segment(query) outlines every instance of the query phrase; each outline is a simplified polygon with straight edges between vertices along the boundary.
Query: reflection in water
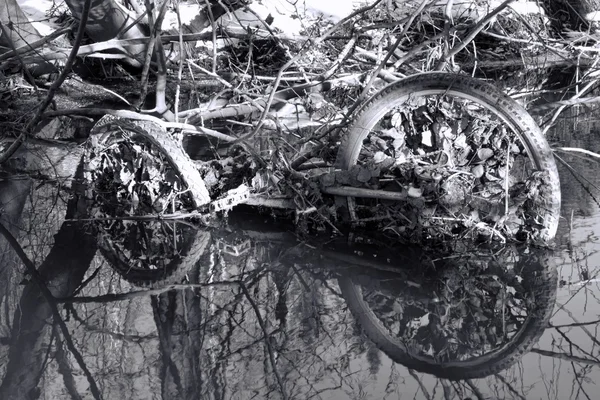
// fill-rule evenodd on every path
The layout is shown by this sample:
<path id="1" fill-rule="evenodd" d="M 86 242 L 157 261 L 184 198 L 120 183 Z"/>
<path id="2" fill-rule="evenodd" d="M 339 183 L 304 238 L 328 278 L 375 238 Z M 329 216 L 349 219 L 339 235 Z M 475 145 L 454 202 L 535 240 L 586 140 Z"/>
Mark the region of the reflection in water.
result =
<path id="1" fill-rule="evenodd" d="M 467 248 L 448 254 L 424 254 L 413 268 L 401 268 L 383 273 L 364 269 L 357 275 L 340 278 L 340 285 L 343 296 L 368 337 L 393 360 L 413 369 L 449 379 L 483 378 L 508 368 L 535 345 L 547 326 L 553 310 L 556 297 L 557 279 L 556 269 L 544 249 L 506 247 L 479 249 Z"/>
<path id="2" fill-rule="evenodd" d="M 168 222 L 158 221 L 137 221 L 130 224 L 132 235 L 126 235 L 122 238 L 116 238 L 100 230 L 98 237 L 98 246 L 102 255 L 119 274 L 127 281 L 138 286 L 162 286 L 172 283 L 177 283 L 192 270 L 199 257 L 205 253 L 210 240 L 210 232 L 199 229 L 185 222 L 177 221 Z"/>
<path id="3" fill-rule="evenodd" d="M 551 321 L 551 326 L 541 340 L 537 352 L 544 355 L 546 360 L 545 374 L 538 373 L 539 378 L 552 389 L 552 398 L 597 398 L 600 375 L 598 367 L 600 360 L 597 333 L 599 328 L 600 304 L 600 288 L 597 283 L 600 261 L 600 240 L 598 234 L 600 230 L 600 175 L 598 171 L 598 159 L 582 153 L 558 151 L 556 156 L 560 157 L 559 169 L 564 202 L 561 213 L 563 217 L 556 240 L 560 250 L 556 252 L 556 262 L 559 267 L 560 283 L 555 314 Z M 556 146 L 584 149 L 600 154 L 600 125 L 596 117 L 600 108 L 597 103 L 588 106 L 571 108 L 550 132 L 550 138 L 557 142 Z"/>
<path id="4" fill-rule="evenodd" d="M 91 274 L 77 297 L 70 300 L 68 324 L 73 338 L 82 348 L 84 364 L 69 361 L 69 371 L 61 370 L 62 358 L 48 364 L 40 384 L 46 397 L 63 398 L 68 391 L 87 391 L 90 385 L 81 370 L 85 365 L 104 398 L 222 399 L 271 398 L 397 398 L 404 393 L 418 394 L 416 398 L 482 398 L 520 391 L 513 384 L 515 369 L 511 367 L 533 346 L 546 326 L 555 295 L 556 277 L 547 255 L 533 249 L 491 248 L 452 254 L 433 254 L 414 248 L 387 247 L 354 237 L 350 247 L 345 239 L 320 238 L 300 241 L 284 230 L 274 230 L 272 223 L 251 229 L 247 216 L 239 226 L 233 220 L 229 228 L 193 232 L 178 261 L 186 274 L 171 270 L 167 283 L 153 284 L 150 291 L 138 291 L 119 277 L 140 281 L 143 271 L 131 269 L 131 278 L 119 263 L 126 256 L 107 253 L 116 249 L 105 244 L 102 253 L 116 265 L 117 274 L 108 266 Z M 454 379 L 482 377 L 498 373 L 492 381 L 447 381 L 438 377 Z M 74 380 L 73 385 L 59 384 L 66 374 Z M 165 267 L 176 266 L 174 257 Z"/>

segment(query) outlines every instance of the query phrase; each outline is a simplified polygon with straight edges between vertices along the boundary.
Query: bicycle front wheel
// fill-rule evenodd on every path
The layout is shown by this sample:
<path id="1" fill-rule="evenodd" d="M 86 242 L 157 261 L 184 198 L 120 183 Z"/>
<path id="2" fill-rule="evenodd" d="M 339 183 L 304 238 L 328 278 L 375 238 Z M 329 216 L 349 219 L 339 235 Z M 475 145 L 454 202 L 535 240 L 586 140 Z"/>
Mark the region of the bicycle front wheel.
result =
<path id="1" fill-rule="evenodd" d="M 85 167 L 89 186 L 89 203 L 98 233 L 98 245 L 101 253 L 111 266 L 129 282 L 138 286 L 155 286 L 177 283 L 192 269 L 209 244 L 211 235 L 185 223 L 164 220 L 164 214 L 185 214 L 210 201 L 209 195 L 200 174 L 179 143 L 151 121 L 129 121 L 111 116 L 105 116 L 96 124 L 91 133 Z"/>
<path id="2" fill-rule="evenodd" d="M 336 161 L 338 166 L 345 174 L 341 183 L 363 188 L 355 197 L 343 197 L 338 203 L 345 205 L 353 225 L 366 226 L 411 240 L 492 237 L 503 240 L 551 240 L 556 234 L 561 202 L 559 178 L 552 152 L 543 134 L 531 116 L 518 103 L 489 84 L 466 76 L 444 73 L 424 73 L 393 83 L 379 92 L 362 107 L 341 143 Z"/>

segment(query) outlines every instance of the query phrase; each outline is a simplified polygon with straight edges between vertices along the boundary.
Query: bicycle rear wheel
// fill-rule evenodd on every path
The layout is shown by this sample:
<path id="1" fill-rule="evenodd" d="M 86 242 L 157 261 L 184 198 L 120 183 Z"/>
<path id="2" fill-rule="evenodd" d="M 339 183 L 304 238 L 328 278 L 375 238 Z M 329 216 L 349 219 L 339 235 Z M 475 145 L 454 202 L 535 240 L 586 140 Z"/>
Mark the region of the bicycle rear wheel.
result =
<path id="1" fill-rule="evenodd" d="M 413 241 L 473 237 L 492 237 L 504 240 L 550 240 L 556 235 L 561 199 L 558 173 L 551 149 L 535 121 L 519 104 L 490 85 L 467 76 L 444 73 L 425 73 L 410 77 L 387 86 L 364 105 L 341 142 L 336 161 L 337 167 L 346 172 L 340 182 L 372 190 L 368 197 L 342 197 L 337 203 L 345 205 L 353 225 L 366 226 Z M 387 199 L 381 199 L 384 192 L 388 193 Z M 395 200 L 388 199 L 391 191 Z"/>
<path id="2" fill-rule="evenodd" d="M 530 249 L 525 252 L 512 248 L 479 250 L 466 247 L 464 252 L 454 253 L 443 262 L 444 258 L 436 258 L 437 276 L 424 276 L 426 268 L 401 270 L 397 273 L 362 270 L 358 273 L 338 278 L 343 299 L 365 334 L 378 348 L 394 361 L 414 370 L 447 379 L 455 380 L 483 378 L 509 368 L 521 359 L 539 341 L 552 315 L 556 298 L 558 274 L 545 249 Z"/>

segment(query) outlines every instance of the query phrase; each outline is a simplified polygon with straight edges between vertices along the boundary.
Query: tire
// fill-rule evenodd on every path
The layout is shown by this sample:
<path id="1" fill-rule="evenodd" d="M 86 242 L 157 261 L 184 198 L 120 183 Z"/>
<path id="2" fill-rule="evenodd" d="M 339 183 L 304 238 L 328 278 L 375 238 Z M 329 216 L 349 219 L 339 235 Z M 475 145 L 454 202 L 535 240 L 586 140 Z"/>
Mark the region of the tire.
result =
<path id="1" fill-rule="evenodd" d="M 443 359 L 426 352 L 419 352 L 414 340 L 398 337 L 398 333 L 387 327 L 381 318 L 387 318 L 386 312 L 377 314 L 364 297 L 385 285 L 395 294 L 412 292 L 412 296 L 403 297 L 419 301 L 407 301 L 399 306 L 405 310 L 419 302 L 426 303 L 415 295 L 415 291 L 420 291 L 421 297 L 432 298 L 433 292 L 426 293 L 414 285 L 415 277 L 419 272 L 413 272 L 410 278 L 413 284 L 404 284 L 406 280 L 406 272 L 400 274 L 398 280 L 394 280 L 389 273 L 362 273 L 339 278 L 338 283 L 347 306 L 367 337 L 392 360 L 414 370 L 450 380 L 477 379 L 498 373 L 510 367 L 520 360 L 540 339 L 552 315 L 556 298 L 558 275 L 555 266 L 550 263 L 548 258 L 541 249 L 542 253 L 532 253 L 521 261 L 524 291 L 529 296 L 522 302 L 527 305 L 527 315 L 522 324 L 513 335 L 486 353 L 462 359 Z M 496 311 L 497 315 L 505 321 L 504 313 Z M 403 296 L 391 297 L 396 302 Z M 452 346 L 450 341 L 446 341 L 445 346 Z"/>
<path id="2" fill-rule="evenodd" d="M 172 221 L 162 221 L 158 214 L 180 211 L 187 212 L 209 202 L 209 194 L 197 169 L 178 143 L 157 125 L 149 121 L 130 121 L 107 115 L 92 128 L 86 160 L 86 175 L 90 189 L 88 193 L 92 216 L 96 217 L 95 227 L 99 234 L 99 250 L 111 266 L 126 280 L 138 286 L 155 286 L 178 282 L 190 270 L 209 242 L 208 234 L 188 225 Z"/>
<path id="3" fill-rule="evenodd" d="M 179 244 L 180 248 L 176 257 L 155 269 L 141 268 L 135 266 L 124 256 L 124 252 L 116 246 L 113 239 L 108 234 L 104 233 L 99 235 L 98 246 L 101 253 L 107 262 L 111 265 L 112 269 L 119 273 L 124 279 L 135 286 L 144 287 L 163 287 L 167 285 L 180 283 L 185 276 L 192 271 L 197 262 L 204 254 L 211 241 L 211 237 L 210 233 L 194 227 L 184 226 L 183 242 Z"/>
<path id="4" fill-rule="evenodd" d="M 208 191 L 200 174 L 193 162 L 181 146 L 166 132 L 157 124 L 150 121 L 131 121 L 110 115 L 106 115 L 100 119 L 92 129 L 91 134 L 97 137 L 96 146 L 104 146 L 113 139 L 115 134 L 119 134 L 124 131 L 129 132 L 133 138 L 139 137 L 147 141 L 157 148 L 164 155 L 166 160 L 176 172 L 184 184 L 189 189 L 192 205 L 196 208 L 210 202 L 210 197 Z"/>
<path id="5" fill-rule="evenodd" d="M 375 229 L 388 229 L 414 240 L 464 237 L 473 233 L 520 240 L 531 238 L 547 242 L 555 236 L 559 218 L 561 198 L 558 173 L 551 149 L 532 117 L 516 102 L 490 85 L 467 76 L 436 72 L 415 75 L 389 85 L 365 103 L 342 139 L 336 160 L 336 167 L 347 173 L 343 180 L 372 189 L 398 192 L 396 201 L 338 196 L 337 203 L 346 207 L 352 223 L 388 218 L 403 226 L 380 223 Z M 369 177 L 376 175 L 377 168 L 381 169 L 379 180 Z M 473 192 L 484 193 L 490 197 L 476 196 Z"/>

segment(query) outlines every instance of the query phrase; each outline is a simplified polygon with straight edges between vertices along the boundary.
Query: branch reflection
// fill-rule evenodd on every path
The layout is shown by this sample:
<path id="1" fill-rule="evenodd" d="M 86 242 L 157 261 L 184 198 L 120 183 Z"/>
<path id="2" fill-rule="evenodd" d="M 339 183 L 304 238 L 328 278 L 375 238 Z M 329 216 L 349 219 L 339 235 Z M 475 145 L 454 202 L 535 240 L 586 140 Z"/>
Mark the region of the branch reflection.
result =
<path id="1" fill-rule="evenodd" d="M 298 239 L 288 231 L 275 229 L 269 224 L 253 227 L 245 216 L 241 221 L 232 220 L 226 229 L 200 229 L 187 238 L 176 263 L 170 262 L 167 283 L 157 278 L 150 284 L 151 275 L 162 276 L 160 268 L 144 272 L 139 268 L 128 271 L 120 260 L 113 266 L 129 282 L 153 286 L 152 310 L 160 339 L 162 398 L 192 395 L 216 399 L 256 395 L 262 397 L 306 398 L 312 396 L 332 398 L 385 374 L 390 380 L 387 385 L 399 387 L 404 379 L 414 379 L 421 391 L 430 386 L 420 372 L 442 380 L 446 392 L 461 396 L 475 396 L 479 390 L 469 379 L 496 376 L 502 386 L 513 390 L 511 381 L 498 374 L 514 365 L 536 344 L 548 325 L 555 304 L 558 276 L 549 250 L 530 247 L 470 247 L 456 242 L 452 251 L 426 252 L 419 248 L 388 244 L 357 236 L 332 239 L 328 237 Z M 123 247 L 100 245 L 111 264 L 125 257 L 106 253 Z M 394 378 L 401 364 L 405 378 Z M 445 379 L 464 381 L 450 384 Z M 182 271 L 172 271 L 177 264 Z"/>

